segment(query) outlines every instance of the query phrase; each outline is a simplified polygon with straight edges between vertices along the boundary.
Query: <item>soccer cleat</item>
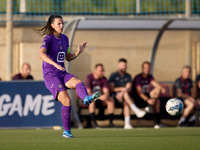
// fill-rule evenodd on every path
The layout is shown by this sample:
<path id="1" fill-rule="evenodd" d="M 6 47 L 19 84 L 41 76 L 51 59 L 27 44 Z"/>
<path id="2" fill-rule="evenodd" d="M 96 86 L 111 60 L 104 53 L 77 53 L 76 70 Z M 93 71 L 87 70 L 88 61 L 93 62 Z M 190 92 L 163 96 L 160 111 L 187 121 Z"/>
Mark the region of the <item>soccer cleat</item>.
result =
<path id="1" fill-rule="evenodd" d="M 153 114 L 154 113 L 154 109 L 152 105 L 149 105 L 145 107 L 144 110 L 148 113 Z"/>
<path id="2" fill-rule="evenodd" d="M 92 95 L 86 96 L 83 101 L 83 104 L 87 106 L 93 102 L 97 100 L 99 100 L 97 99 L 101 96 L 101 92 L 99 91 L 96 92 Z"/>
<path id="3" fill-rule="evenodd" d="M 195 126 L 195 119 L 194 121 L 188 122 L 188 126 Z"/>
<path id="4" fill-rule="evenodd" d="M 101 127 L 98 127 L 100 126 L 96 123 L 94 123 L 92 127 L 97 129 L 101 129 Z"/>
<path id="5" fill-rule="evenodd" d="M 159 129 L 160 127 L 157 123 L 155 126 L 154 124 L 154 129 Z"/>
<path id="6" fill-rule="evenodd" d="M 113 128 L 115 128 L 115 125 L 114 124 L 110 122 L 108 126 L 108 127 Z"/>
<path id="7" fill-rule="evenodd" d="M 185 122 L 181 122 L 180 125 L 179 123 L 177 127 L 187 127 L 187 124 Z"/>
<path id="8" fill-rule="evenodd" d="M 141 118 L 145 116 L 146 112 L 141 110 L 137 111 L 137 113 L 135 113 L 137 117 L 137 118 Z"/>
<path id="9" fill-rule="evenodd" d="M 162 123 L 157 123 L 159 124 L 155 124 L 154 128 L 157 129 L 165 127 L 169 127 L 168 126 Z"/>
<path id="10" fill-rule="evenodd" d="M 63 135 L 64 138 L 73 138 L 75 137 L 71 134 L 71 130 L 65 131 L 67 130 L 64 130 Z"/>
<path id="11" fill-rule="evenodd" d="M 134 129 L 132 128 L 134 127 L 129 124 L 125 124 L 124 127 L 124 129 Z"/>

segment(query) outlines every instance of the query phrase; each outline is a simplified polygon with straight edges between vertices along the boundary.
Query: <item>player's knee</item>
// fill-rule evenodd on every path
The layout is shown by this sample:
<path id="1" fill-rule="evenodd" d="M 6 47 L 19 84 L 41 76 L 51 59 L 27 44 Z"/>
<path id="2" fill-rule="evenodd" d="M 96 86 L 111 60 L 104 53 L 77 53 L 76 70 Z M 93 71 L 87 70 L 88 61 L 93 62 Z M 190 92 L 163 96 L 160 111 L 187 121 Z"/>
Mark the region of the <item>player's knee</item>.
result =
<path id="1" fill-rule="evenodd" d="M 191 102 L 190 106 L 191 104 L 191 108 L 194 108 L 195 107 L 195 103 L 193 102 Z"/>
<path id="2" fill-rule="evenodd" d="M 83 84 L 81 80 L 79 79 L 77 79 L 76 82 L 77 84 L 82 83 Z"/>
<path id="3" fill-rule="evenodd" d="M 130 96 L 128 92 L 127 91 L 123 93 L 124 98 L 129 98 Z"/>
<path id="4" fill-rule="evenodd" d="M 108 100 L 113 103 L 114 103 L 114 99 L 112 97 L 108 97 Z"/>
<path id="5" fill-rule="evenodd" d="M 189 110 L 192 110 L 194 107 L 194 103 L 190 102 L 191 103 L 187 103 L 186 107 L 191 109 Z"/>
<path id="6" fill-rule="evenodd" d="M 64 99 L 62 102 L 63 105 L 66 106 L 71 106 L 71 102 L 70 99 Z"/>

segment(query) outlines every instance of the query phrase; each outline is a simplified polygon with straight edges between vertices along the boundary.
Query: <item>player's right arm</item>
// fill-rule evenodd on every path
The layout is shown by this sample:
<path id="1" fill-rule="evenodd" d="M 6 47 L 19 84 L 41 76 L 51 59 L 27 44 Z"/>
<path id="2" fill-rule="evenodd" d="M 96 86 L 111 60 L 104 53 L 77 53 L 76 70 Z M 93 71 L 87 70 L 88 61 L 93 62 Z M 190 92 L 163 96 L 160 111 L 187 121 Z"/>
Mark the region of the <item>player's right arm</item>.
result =
<path id="1" fill-rule="evenodd" d="M 180 80 L 176 80 L 175 83 L 175 85 L 173 86 L 175 86 L 178 97 L 183 98 L 184 99 L 189 97 L 189 96 L 183 93 L 181 87 L 181 81 Z"/>
<path id="2" fill-rule="evenodd" d="M 149 97 L 145 95 L 142 91 L 141 85 L 140 87 L 139 85 L 135 87 L 137 92 L 138 96 L 144 100 L 145 101 L 147 101 Z"/>
<path id="3" fill-rule="evenodd" d="M 136 86 L 136 90 L 139 97 L 140 97 L 149 104 L 152 105 L 154 105 L 156 100 L 157 99 L 151 98 L 150 98 L 143 93 L 142 90 L 141 86 Z"/>
<path id="4" fill-rule="evenodd" d="M 46 52 L 47 52 L 46 48 L 42 47 L 41 46 L 39 53 L 39 57 L 44 61 L 54 66 L 58 69 L 63 71 L 66 69 L 56 63 L 47 56 Z"/>
<path id="5" fill-rule="evenodd" d="M 111 82 L 110 84 L 109 82 L 109 87 L 111 94 L 113 92 L 118 93 L 116 92 L 126 91 L 128 89 L 125 87 L 115 87 L 115 83 Z"/>
<path id="6" fill-rule="evenodd" d="M 109 89 L 111 93 L 115 93 L 123 91 L 126 91 L 127 90 L 126 87 L 115 87 L 115 78 L 114 80 L 115 77 L 113 73 L 110 75 L 109 81 L 107 82 L 109 82 L 108 86 L 109 84 Z"/>
<path id="7" fill-rule="evenodd" d="M 86 88 L 89 95 L 90 95 L 94 94 L 92 92 L 92 85 L 91 84 L 92 82 L 89 75 L 88 75 L 85 80 L 84 84 Z"/>

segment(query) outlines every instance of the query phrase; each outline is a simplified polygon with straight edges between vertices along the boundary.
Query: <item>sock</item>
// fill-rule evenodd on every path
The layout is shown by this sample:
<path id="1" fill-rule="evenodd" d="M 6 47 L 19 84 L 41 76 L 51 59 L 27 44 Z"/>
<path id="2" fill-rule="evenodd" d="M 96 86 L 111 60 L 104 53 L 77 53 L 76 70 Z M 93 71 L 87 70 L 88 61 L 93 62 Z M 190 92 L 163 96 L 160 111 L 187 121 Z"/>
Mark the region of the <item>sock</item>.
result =
<path id="1" fill-rule="evenodd" d="M 155 123 L 158 124 L 162 121 L 159 120 L 161 119 L 160 114 L 161 113 L 155 113 L 154 115 L 155 119 L 154 117 L 155 121 Z"/>
<path id="2" fill-rule="evenodd" d="M 95 124 L 97 125 L 95 113 L 91 113 L 90 115 L 91 119 L 94 123 Z"/>
<path id="3" fill-rule="evenodd" d="M 100 104 L 98 115 L 98 119 L 100 120 L 104 120 L 104 113 L 105 107 L 104 107 L 101 105 Z"/>
<path id="4" fill-rule="evenodd" d="M 192 122 L 196 120 L 196 116 L 194 115 L 192 115 L 189 120 L 189 122 Z"/>
<path id="5" fill-rule="evenodd" d="M 86 89 L 83 83 L 81 83 L 83 82 L 79 83 L 75 86 L 76 88 L 77 93 L 79 97 L 83 100 L 86 96 L 88 96 L 87 90 Z"/>
<path id="6" fill-rule="evenodd" d="M 135 113 L 139 112 L 141 110 L 134 104 L 133 103 L 130 107 Z"/>
<path id="7" fill-rule="evenodd" d="M 186 117 L 185 119 L 185 117 L 181 117 L 178 123 L 179 124 L 183 122 L 185 122 Z"/>
<path id="8" fill-rule="evenodd" d="M 66 131 L 70 130 L 71 116 L 71 106 L 62 106 L 61 110 L 61 114 L 64 128 L 64 130 L 68 130 Z"/>
<path id="9" fill-rule="evenodd" d="M 112 123 L 114 116 L 113 114 L 109 114 L 109 119 L 111 124 Z"/>
<path id="10" fill-rule="evenodd" d="M 130 116 L 125 116 L 125 124 L 130 124 Z"/>

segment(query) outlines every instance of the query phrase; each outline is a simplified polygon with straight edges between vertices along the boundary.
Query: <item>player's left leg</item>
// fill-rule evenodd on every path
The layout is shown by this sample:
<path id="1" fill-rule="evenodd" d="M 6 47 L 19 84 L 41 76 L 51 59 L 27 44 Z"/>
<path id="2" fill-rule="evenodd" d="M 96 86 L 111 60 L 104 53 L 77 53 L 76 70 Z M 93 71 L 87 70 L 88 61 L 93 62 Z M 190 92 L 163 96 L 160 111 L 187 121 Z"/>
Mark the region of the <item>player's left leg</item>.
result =
<path id="1" fill-rule="evenodd" d="M 155 124 L 154 128 L 157 129 L 164 126 L 161 122 L 160 108 L 160 99 L 156 99 L 156 101 L 154 105 L 154 114 Z"/>
<path id="2" fill-rule="evenodd" d="M 114 99 L 112 97 L 108 97 L 108 98 L 105 102 L 107 106 L 107 111 L 109 115 L 109 121 L 110 119 L 109 127 L 115 127 L 113 123 L 114 114 L 114 110 L 115 106 Z"/>
<path id="3" fill-rule="evenodd" d="M 71 138 L 75 137 L 71 134 L 70 124 L 71 122 L 71 102 L 68 94 L 67 91 L 62 91 L 58 93 L 57 98 L 62 104 L 63 105 L 61 109 L 61 112 L 64 129 L 63 136 L 65 138 Z"/>
<path id="4" fill-rule="evenodd" d="M 91 121 L 93 122 L 93 126 L 94 128 L 98 128 L 99 127 L 96 121 L 95 111 L 96 107 L 96 102 L 92 102 L 94 103 L 91 103 L 88 107 L 90 115 Z"/>
<path id="5" fill-rule="evenodd" d="M 132 129 L 133 127 L 130 123 L 130 118 L 131 120 L 130 113 L 130 108 L 127 102 L 125 101 L 123 102 L 123 106 L 124 110 L 123 108 L 124 118 L 125 124 L 124 125 L 124 129 Z"/>
<path id="6" fill-rule="evenodd" d="M 195 124 L 196 117 L 195 112 L 196 112 L 195 109 L 198 108 L 198 101 L 193 98 L 194 97 L 189 97 L 189 100 L 194 104 L 194 108 L 191 116 L 188 120 L 188 126 L 194 126 Z"/>
<path id="7" fill-rule="evenodd" d="M 154 89 L 150 91 L 150 97 L 155 99 L 159 98 L 160 90 L 159 88 L 154 88 Z"/>
<path id="8" fill-rule="evenodd" d="M 200 108 L 200 98 L 198 98 L 195 102 L 195 108 L 198 109 Z"/>
<path id="9" fill-rule="evenodd" d="M 81 80 L 77 79 L 75 76 L 71 78 L 66 82 L 65 81 L 65 86 L 69 88 L 70 89 L 74 89 L 76 88 L 77 93 L 79 97 L 83 100 L 84 105 L 88 106 L 90 104 L 95 101 L 100 97 L 101 93 L 100 91 L 95 92 L 93 95 L 88 96 L 87 90 L 86 89 L 84 85 Z M 67 74 L 66 77 L 67 79 Z M 71 75 L 70 73 L 69 75 Z"/>

